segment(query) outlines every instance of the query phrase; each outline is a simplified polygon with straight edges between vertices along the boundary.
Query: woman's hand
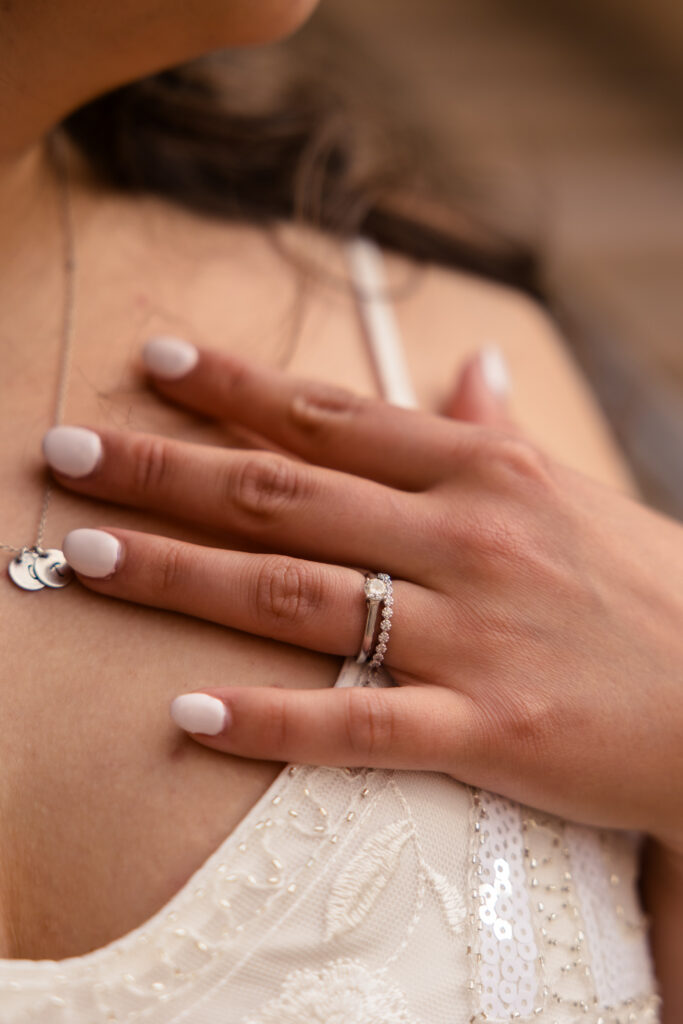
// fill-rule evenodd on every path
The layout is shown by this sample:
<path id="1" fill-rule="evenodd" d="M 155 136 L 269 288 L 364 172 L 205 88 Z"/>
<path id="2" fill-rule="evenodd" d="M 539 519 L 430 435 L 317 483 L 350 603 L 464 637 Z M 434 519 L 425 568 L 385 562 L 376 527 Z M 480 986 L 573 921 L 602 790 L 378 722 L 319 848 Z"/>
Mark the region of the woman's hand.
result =
<path id="1" fill-rule="evenodd" d="M 237 534 L 268 555 L 204 547 L 126 530 L 74 531 L 65 538 L 65 552 L 85 586 L 102 594 L 174 610 L 327 653 L 355 655 L 367 613 L 359 567 L 388 572 L 394 578 L 395 616 L 385 663 L 399 687 L 302 691 L 274 688 L 203 687 L 214 715 L 197 739 L 209 747 L 244 756 L 311 763 L 433 769 L 581 822 L 639 829 L 683 850 L 683 527 L 551 459 L 512 429 L 458 422 L 394 407 L 203 351 L 172 380 L 154 379 L 161 394 L 186 408 L 246 427 L 293 456 L 191 445 L 155 436 L 106 431 L 98 435 L 63 427 L 47 435 L 46 453 L 62 484 L 83 494 L 150 510 L 163 510 L 224 536 Z"/>

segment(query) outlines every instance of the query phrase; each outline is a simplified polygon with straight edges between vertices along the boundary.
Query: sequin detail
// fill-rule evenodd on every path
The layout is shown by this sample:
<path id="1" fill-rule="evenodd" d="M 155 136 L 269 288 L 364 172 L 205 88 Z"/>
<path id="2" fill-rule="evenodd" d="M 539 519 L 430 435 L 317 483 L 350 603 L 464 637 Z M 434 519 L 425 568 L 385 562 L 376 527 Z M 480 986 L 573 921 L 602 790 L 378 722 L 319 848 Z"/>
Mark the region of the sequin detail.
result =
<path id="1" fill-rule="evenodd" d="M 635 861 L 632 843 L 627 835 L 582 828 L 484 792 L 473 792 L 471 879 L 472 912 L 470 916 L 473 1007 L 472 1021 L 550 1020 L 605 1024 L 637 1024 L 658 1020 L 658 1001 L 635 892 Z M 518 891 L 524 898 L 514 900 Z"/>
<path id="2" fill-rule="evenodd" d="M 528 1016 L 539 1003 L 540 980 L 537 965 L 538 952 L 532 924 L 530 898 L 524 867 L 524 842 L 520 807 L 505 799 L 483 792 L 475 798 L 475 833 L 477 840 L 473 854 L 472 890 L 475 908 L 474 918 L 477 934 L 476 955 L 479 966 L 476 1010 L 495 1020 L 508 1020 L 516 1016 Z"/>

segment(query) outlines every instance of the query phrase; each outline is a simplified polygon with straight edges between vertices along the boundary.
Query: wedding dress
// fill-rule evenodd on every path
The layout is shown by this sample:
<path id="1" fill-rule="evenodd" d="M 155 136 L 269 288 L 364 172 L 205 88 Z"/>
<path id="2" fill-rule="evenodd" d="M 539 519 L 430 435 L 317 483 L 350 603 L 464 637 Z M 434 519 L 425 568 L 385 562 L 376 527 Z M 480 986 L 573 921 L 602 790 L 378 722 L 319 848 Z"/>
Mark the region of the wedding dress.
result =
<path id="1" fill-rule="evenodd" d="M 637 837 L 574 825 L 436 773 L 359 769 L 350 770 L 288 765 L 239 825 L 166 906 L 139 928 L 102 948 L 62 961 L 0 960 L 0 1024 L 352 1024 L 468 1024 L 475 1021 L 562 1024 L 642 1024 L 659 1020 L 645 922 L 638 905 L 635 883 Z M 416 404 L 390 305 L 383 295 L 381 256 L 375 245 L 359 239 L 350 246 L 351 267 L 366 331 L 385 397 L 402 405 Z M 336 685 L 359 685 L 360 669 L 348 658 Z M 385 673 L 377 684 L 392 684 Z"/>

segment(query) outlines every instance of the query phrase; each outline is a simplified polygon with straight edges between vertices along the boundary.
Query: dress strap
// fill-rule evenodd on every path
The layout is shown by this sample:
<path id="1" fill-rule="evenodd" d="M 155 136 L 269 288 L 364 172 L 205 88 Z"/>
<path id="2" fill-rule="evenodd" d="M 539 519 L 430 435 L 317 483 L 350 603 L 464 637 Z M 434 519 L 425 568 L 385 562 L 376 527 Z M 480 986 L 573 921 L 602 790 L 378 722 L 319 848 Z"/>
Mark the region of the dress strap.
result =
<path id="1" fill-rule="evenodd" d="M 406 362 L 400 331 L 388 293 L 382 251 L 372 240 L 359 236 L 347 243 L 351 279 L 359 309 L 367 343 L 383 397 L 389 402 L 406 408 L 418 408 L 417 398 Z"/>
<path id="2" fill-rule="evenodd" d="M 418 403 L 407 365 L 399 327 L 389 298 L 381 249 L 369 239 L 358 237 L 348 243 L 348 256 L 352 283 L 358 304 L 367 344 L 383 397 L 389 402 L 407 408 L 418 408 Z M 356 662 L 354 657 L 347 657 L 335 684 L 336 689 L 363 685 L 365 671 Z M 384 687 L 394 685 L 388 672 L 383 670 L 374 675 L 370 685 Z"/>

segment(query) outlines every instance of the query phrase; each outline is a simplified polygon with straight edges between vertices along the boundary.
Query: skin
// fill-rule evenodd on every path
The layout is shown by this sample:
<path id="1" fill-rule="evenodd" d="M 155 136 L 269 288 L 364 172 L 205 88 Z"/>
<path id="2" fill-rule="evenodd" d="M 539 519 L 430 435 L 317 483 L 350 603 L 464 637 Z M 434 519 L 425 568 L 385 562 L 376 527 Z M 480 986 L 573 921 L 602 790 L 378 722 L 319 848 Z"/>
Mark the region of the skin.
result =
<path id="1" fill-rule="evenodd" d="M 282 453 L 223 451 L 127 433 L 100 433 L 104 453 L 92 474 L 61 482 L 79 492 L 153 511 L 172 504 L 181 518 L 224 534 L 237 532 L 261 549 L 291 552 L 286 556 L 223 550 L 110 528 L 121 547 L 114 572 L 102 580 L 81 577 L 85 585 L 105 596 L 170 609 L 312 649 L 348 656 L 355 653 L 364 622 L 356 565 L 379 564 L 394 577 L 395 608 L 387 662 L 397 688 L 303 692 L 280 689 L 203 688 L 225 706 L 225 727 L 215 735 L 194 734 L 199 743 L 232 754 L 297 762 L 433 770 L 583 823 L 638 831 L 650 836 L 645 887 L 649 907 L 657 912 L 654 936 L 669 1021 L 679 1016 L 680 992 L 673 952 L 678 946 L 683 854 L 683 717 L 680 696 L 683 643 L 683 549 L 681 525 L 545 456 L 515 425 L 500 402 L 487 395 L 479 367 L 466 366 L 449 407 L 469 424 L 400 409 L 203 350 L 195 367 L 178 381 L 153 381 L 163 397 L 194 411 L 256 429 Z"/>
<path id="2" fill-rule="evenodd" d="M 382 565 L 395 579 L 394 629 L 386 662 L 399 687 L 309 693 L 213 688 L 228 710 L 228 723 L 218 737 L 198 737 L 211 747 L 243 755 L 321 763 L 436 770 L 577 821 L 646 832 L 671 847 L 683 849 L 683 752 L 681 748 L 680 667 L 683 662 L 683 586 L 661 586 L 661 578 L 683 579 L 682 527 L 678 524 L 552 460 L 510 426 L 493 430 L 397 408 L 203 351 L 195 368 L 177 382 L 156 381 L 161 394 L 194 411 L 255 429 L 288 454 L 216 450 L 132 433 L 100 432 L 104 453 L 92 474 L 61 482 L 83 494 L 156 512 L 171 505 L 181 519 L 214 531 L 245 536 L 259 553 L 238 552 L 110 529 L 122 547 L 115 571 L 104 580 L 83 580 L 99 593 L 183 612 L 308 648 L 347 656 L 355 653 L 365 618 L 355 566 Z M 653 712 L 659 742 L 651 743 Z M 588 750 L 576 764 L 579 743 Z M 260 553 L 283 550 L 296 557 Z"/>
<path id="3" fill-rule="evenodd" d="M 330 657 L 149 607 L 93 598 L 92 590 L 119 585 L 119 580 L 71 588 L 49 604 L 3 586 L 0 611 L 14 638 L 3 657 L 0 718 L 2 844 L 0 851 L 0 941 L 5 957 L 61 957 L 85 952 L 136 926 L 166 901 L 229 832 L 275 776 L 275 745 L 249 761 L 183 738 L 167 717 L 168 701 L 204 680 L 231 679 L 233 702 L 275 683 L 281 699 L 289 687 L 322 689 L 333 684 L 340 659 L 360 632 L 358 621 L 345 626 L 345 649 Z M 70 109 L 98 92 L 217 46 L 267 40 L 292 29 L 311 4 L 228 4 L 128 5 L 92 14 L 92 4 L 60 3 L 54 16 L 36 3 L 3 7 L 0 17 L 0 223 L 0 336 L 5 369 L 0 381 L 3 540 L 18 542 L 39 505 L 43 486 L 37 453 L 52 399 L 62 282 L 57 186 L 45 156 L 44 133 Z M 243 226 L 214 225 L 158 201 L 104 195 L 72 152 L 80 277 L 78 346 L 69 390 L 68 419 L 118 437 L 119 427 L 217 446 L 232 436 L 168 392 L 174 403 L 160 404 L 142 387 L 137 352 L 148 333 L 171 329 L 235 353 L 259 351 L 263 365 L 276 363 L 272 333 L 297 294 L 293 274 L 260 233 Z M 413 294 L 397 306 L 422 407 L 437 410 L 448 398 L 440 381 L 465 366 L 450 412 L 490 424 L 491 406 L 473 355 L 491 336 L 499 337 L 515 383 L 513 414 L 527 437 L 543 443 L 548 455 L 626 494 L 633 484 L 585 387 L 544 316 L 519 296 L 463 275 L 424 271 Z M 372 395 L 374 387 L 350 297 L 321 288 L 310 293 L 292 370 Z M 172 521 L 145 508 L 108 508 L 86 484 L 63 480 L 50 508 L 51 543 L 72 527 L 108 524 L 132 543 L 139 530 L 193 544 L 216 545 L 215 532 L 203 524 Z M 325 240 L 290 230 L 285 237 L 338 275 L 345 273 L 341 253 Z M 186 270 L 210 256 L 216 278 L 193 280 Z M 405 261 L 388 259 L 389 280 L 398 285 L 412 269 Z M 220 546 L 249 547 L 248 531 L 237 528 Z M 270 311 L 254 300 L 265 288 L 271 298 Z M 486 482 L 473 476 L 472 500 Z M 443 688 L 435 683 L 421 689 L 428 697 Z"/>

